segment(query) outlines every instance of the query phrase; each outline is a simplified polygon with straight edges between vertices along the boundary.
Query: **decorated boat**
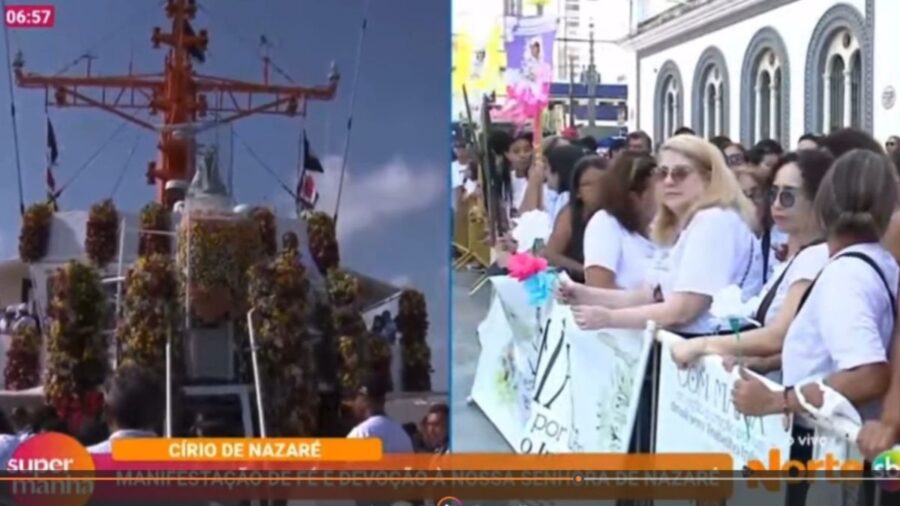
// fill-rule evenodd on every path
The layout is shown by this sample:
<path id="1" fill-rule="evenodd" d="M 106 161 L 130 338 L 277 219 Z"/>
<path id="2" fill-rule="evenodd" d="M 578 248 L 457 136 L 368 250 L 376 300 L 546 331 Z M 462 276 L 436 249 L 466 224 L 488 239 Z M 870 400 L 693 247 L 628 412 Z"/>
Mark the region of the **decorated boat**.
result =
<path id="1" fill-rule="evenodd" d="M 100 199 L 89 210 L 59 210 L 57 192 L 48 190 L 48 200 L 23 207 L 18 258 L 0 262 L 0 299 L 7 307 L 0 329 L 0 364 L 5 374 L 0 406 L 9 412 L 18 406 L 52 405 L 73 432 L 102 416 L 102 383 L 118 365 L 131 361 L 156 370 L 168 383 L 165 435 L 187 434 L 196 419 L 214 420 L 232 436 L 343 436 L 352 422 L 345 407 L 367 373 L 381 374 L 394 385 L 392 405 L 403 417 L 418 416 L 437 395 L 431 392 L 431 355 L 427 344 L 428 320 L 424 296 L 414 289 L 402 290 L 342 266 L 334 216 L 318 211 L 296 191 L 297 213 L 284 217 L 267 207 L 238 203 L 221 177 L 218 146 L 202 146 L 196 134 L 257 114 L 297 117 L 305 115 L 308 100 L 330 101 L 336 94 L 340 78 L 334 65 L 324 86 L 275 85 L 268 79 L 270 59 L 264 58 L 264 83 L 199 75 L 192 66 L 207 52 L 208 33 L 190 26 L 198 7 L 194 0 L 167 0 L 164 7 L 172 29 L 155 28 L 152 39 L 155 46 L 169 46 L 162 73 L 120 76 L 46 76 L 26 71 L 21 52 L 13 65 L 18 87 L 45 90 L 47 107 L 89 107 L 112 113 L 159 136 L 159 158 L 148 166 L 147 181 L 156 187 L 156 198 L 137 213 L 120 210 L 112 199 Z M 161 113 L 163 125 L 151 125 L 133 113 L 141 109 Z"/>

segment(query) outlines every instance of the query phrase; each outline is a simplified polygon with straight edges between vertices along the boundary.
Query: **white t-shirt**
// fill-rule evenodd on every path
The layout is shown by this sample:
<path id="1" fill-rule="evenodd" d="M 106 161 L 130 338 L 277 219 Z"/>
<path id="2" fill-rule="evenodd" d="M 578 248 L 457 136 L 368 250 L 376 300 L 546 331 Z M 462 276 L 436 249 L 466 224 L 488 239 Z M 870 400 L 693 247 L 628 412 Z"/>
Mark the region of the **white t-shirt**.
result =
<path id="1" fill-rule="evenodd" d="M 512 207 L 517 210 L 520 209 L 523 203 L 526 191 L 528 181 L 527 177 L 517 177 L 514 173 L 511 180 L 512 198 Z"/>
<path id="2" fill-rule="evenodd" d="M 798 281 L 813 281 L 829 260 L 828 245 L 823 243 L 803 249 L 793 258 L 779 264 L 774 271 L 757 298 L 757 308 L 784 272 L 784 277 L 776 289 L 775 295 L 766 313 L 764 322 L 768 324 L 775 320 L 791 287 Z"/>
<path id="3" fill-rule="evenodd" d="M 369 418 L 361 423 L 351 430 L 347 437 L 350 438 L 378 438 L 382 440 L 384 453 L 413 453 L 412 441 L 407 433 L 399 423 L 383 415 L 378 415 Z"/>
<path id="4" fill-rule="evenodd" d="M 666 264 L 659 283 L 664 299 L 677 292 L 686 292 L 713 297 L 730 285 L 741 285 L 744 300 L 748 300 L 759 293 L 762 284 L 761 271 L 757 264 L 762 261 L 757 238 L 735 209 L 709 208 L 697 212 L 682 232 L 664 260 Z M 692 322 L 671 330 L 685 334 L 711 334 L 717 332 L 725 326 L 707 310 Z"/>
<path id="5" fill-rule="evenodd" d="M 894 314 L 887 288 L 875 269 L 859 258 L 843 257 L 838 259 L 836 254 L 823 269 L 805 304 L 794 319 L 785 338 L 782 354 L 783 384 L 789 387 L 825 377 L 839 371 L 870 364 L 887 362 L 894 323 Z M 842 250 L 838 254 L 854 251 L 867 255 L 879 266 L 892 293 L 896 295 L 900 270 L 894 257 L 878 243 L 856 244 Z M 879 417 L 880 401 L 861 408 L 859 413 L 867 420 Z"/>
<path id="6" fill-rule="evenodd" d="M 543 198 L 544 210 L 548 212 L 553 220 L 569 201 L 569 196 L 568 192 L 561 194 L 549 189 L 545 183 L 543 186 Z M 511 182 L 512 194 L 512 207 L 521 213 L 520 210 L 523 204 L 528 184 L 528 177 L 518 178 L 513 173 Z M 565 200 L 561 205 L 557 202 L 564 196 Z"/>
<path id="7" fill-rule="evenodd" d="M 584 234 L 584 268 L 595 266 L 607 269 L 615 274 L 616 283 L 619 288 L 630 290 L 640 288 L 644 283 L 656 249 L 655 244 L 642 235 L 627 231 L 617 219 L 604 210 L 600 210 L 593 215 L 586 226 Z"/>

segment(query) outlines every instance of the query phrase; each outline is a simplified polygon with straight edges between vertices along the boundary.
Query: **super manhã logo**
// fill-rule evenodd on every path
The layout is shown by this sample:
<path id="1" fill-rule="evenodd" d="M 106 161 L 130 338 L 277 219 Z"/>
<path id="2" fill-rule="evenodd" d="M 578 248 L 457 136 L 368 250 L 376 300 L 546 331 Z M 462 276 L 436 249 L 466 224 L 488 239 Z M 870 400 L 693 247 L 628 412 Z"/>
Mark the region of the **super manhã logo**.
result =
<path id="1" fill-rule="evenodd" d="M 31 506 L 84 506 L 93 494 L 93 484 L 88 475 L 95 470 L 93 458 L 78 441 L 67 435 L 55 433 L 47 433 L 34 436 L 26 440 L 19 445 L 7 463 L 7 472 L 15 478 L 10 487 L 17 504 Z"/>

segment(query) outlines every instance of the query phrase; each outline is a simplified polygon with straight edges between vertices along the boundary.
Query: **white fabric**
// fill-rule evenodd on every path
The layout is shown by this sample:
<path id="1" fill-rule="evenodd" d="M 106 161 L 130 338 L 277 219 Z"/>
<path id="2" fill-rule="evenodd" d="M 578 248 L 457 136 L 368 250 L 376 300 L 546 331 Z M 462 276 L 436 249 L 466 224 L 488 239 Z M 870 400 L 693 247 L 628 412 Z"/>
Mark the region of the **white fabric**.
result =
<path id="1" fill-rule="evenodd" d="M 393 420 L 383 415 L 378 415 L 369 418 L 361 423 L 351 430 L 347 437 L 350 438 L 377 438 L 382 440 L 384 453 L 413 453 L 413 449 L 412 442 L 409 436 L 400 424 Z"/>
<path id="2" fill-rule="evenodd" d="M 523 203 L 526 191 L 528 179 L 525 177 L 520 178 L 513 174 L 511 182 L 512 192 L 512 207 L 517 210 L 520 209 Z"/>
<path id="3" fill-rule="evenodd" d="M 0 470 L 7 470 L 8 462 L 12 457 L 18 447 L 26 440 L 33 436 L 33 433 L 28 431 L 24 431 L 14 435 L 4 434 L 0 436 Z"/>
<path id="4" fill-rule="evenodd" d="M 533 210 L 525 213 L 515 220 L 515 228 L 510 232 L 517 245 L 517 252 L 521 253 L 531 251 L 534 247 L 535 241 L 541 240 L 546 244 L 552 232 L 554 222 L 546 212 L 539 210 Z"/>
<path id="5" fill-rule="evenodd" d="M 464 185 L 467 178 L 468 167 L 457 160 L 451 163 L 451 186 L 454 190 Z"/>
<path id="6" fill-rule="evenodd" d="M 771 304 L 765 315 L 765 322 L 770 323 L 775 320 L 791 286 L 800 281 L 813 281 L 829 260 L 828 246 L 824 243 L 806 248 L 797 254 L 795 258 L 789 259 L 777 266 L 758 296 L 754 298 L 753 315 L 776 281 L 781 277 L 785 269 L 788 269 L 777 289 Z"/>
<path id="7" fill-rule="evenodd" d="M 545 195 L 545 209 L 551 218 L 551 222 L 555 223 L 556 219 L 565 207 L 569 204 L 570 198 L 570 193 L 568 192 L 559 193 L 549 190 L 545 185 L 544 197 Z"/>
<path id="8" fill-rule="evenodd" d="M 602 267 L 614 273 L 617 286 L 625 290 L 637 289 L 645 283 L 646 277 L 656 250 L 655 244 L 642 235 L 626 230 L 617 219 L 604 210 L 600 210 L 593 215 L 586 226 L 584 234 L 584 267 Z"/>
<path id="9" fill-rule="evenodd" d="M 119 430 L 111 434 L 107 440 L 87 448 L 88 453 L 95 454 L 107 454 L 111 453 L 112 445 L 112 441 L 119 439 L 157 438 L 158 436 L 153 431 L 137 430 Z"/>
<path id="10" fill-rule="evenodd" d="M 665 272 L 659 282 L 664 299 L 675 293 L 691 293 L 713 297 L 729 285 L 740 285 L 744 301 L 759 293 L 762 284 L 761 271 L 758 267 L 761 257 L 758 241 L 736 210 L 722 208 L 711 208 L 698 211 L 681 234 L 666 258 Z M 724 325 L 707 310 L 690 323 L 670 330 L 677 333 L 690 334 L 709 334 L 717 332 Z"/>
<path id="11" fill-rule="evenodd" d="M 836 372 L 870 364 L 886 362 L 894 323 L 894 311 L 884 283 L 872 267 L 860 259 L 844 257 L 831 260 L 822 271 L 802 310 L 797 314 L 786 335 L 782 353 L 783 383 L 788 386 L 826 377 Z M 891 254 L 876 242 L 847 247 L 838 254 L 854 251 L 868 255 L 882 270 L 892 293 L 896 294 L 900 269 Z M 860 408 L 860 412 L 865 420 L 876 418 L 880 410 L 880 401 Z"/>

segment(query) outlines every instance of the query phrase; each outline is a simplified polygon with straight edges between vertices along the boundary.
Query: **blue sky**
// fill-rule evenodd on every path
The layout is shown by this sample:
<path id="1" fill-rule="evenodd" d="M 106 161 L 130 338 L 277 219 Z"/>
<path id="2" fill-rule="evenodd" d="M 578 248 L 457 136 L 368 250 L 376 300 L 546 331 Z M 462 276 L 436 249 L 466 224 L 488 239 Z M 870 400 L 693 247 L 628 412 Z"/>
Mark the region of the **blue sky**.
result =
<path id="1" fill-rule="evenodd" d="M 449 2 L 414 0 L 372 0 L 367 33 L 359 68 L 360 78 L 353 115 L 353 130 L 338 233 L 345 265 L 375 277 L 417 287 L 427 294 L 434 338 L 446 341 L 448 322 L 448 142 L 450 65 Z M 331 61 L 337 62 L 343 76 L 336 101 L 310 104 L 306 125 L 313 151 L 323 159 L 328 174 L 319 182 L 324 209 L 332 211 L 346 128 L 364 0 L 205 0 L 193 27 L 209 29 L 210 45 L 207 62 L 197 68 L 201 73 L 261 81 L 262 71 L 258 41 L 264 33 L 273 44 L 272 59 L 298 83 L 324 85 Z M 159 72 L 166 50 L 153 49 L 149 41 L 154 26 L 169 27 L 159 0 L 57 0 L 56 27 L 49 29 L 10 29 L 10 46 L 24 53 L 26 70 L 52 75 L 89 50 L 97 57 L 91 69 L 94 74 L 125 74 L 131 60 L 136 72 Z M 137 210 L 155 197 L 153 187 L 145 183 L 146 164 L 155 158 L 155 137 L 146 130 L 128 125 L 71 185 L 61 198 L 62 209 L 83 209 L 109 196 L 124 165 L 128 170 L 114 197 L 120 210 Z M 50 108 L 60 150 L 56 184 L 64 184 L 120 126 L 120 119 L 98 110 Z M 295 182 L 301 121 L 297 118 L 265 117 L 241 120 L 234 130 L 292 188 Z M 44 197 L 45 131 L 44 95 L 41 91 L 15 89 L 26 205 Z M 5 105 L 0 110 L 0 167 L 4 182 L 0 187 L 0 258 L 15 257 L 19 220 L 11 120 Z M 267 203 L 280 209 L 290 209 L 290 199 L 238 141 L 234 140 L 234 195 L 239 202 Z M 8 104 L 7 67 L 2 64 L 0 102 Z M 445 387 L 446 364 L 437 364 L 436 387 Z M 83 73 L 83 63 L 67 73 Z"/>

